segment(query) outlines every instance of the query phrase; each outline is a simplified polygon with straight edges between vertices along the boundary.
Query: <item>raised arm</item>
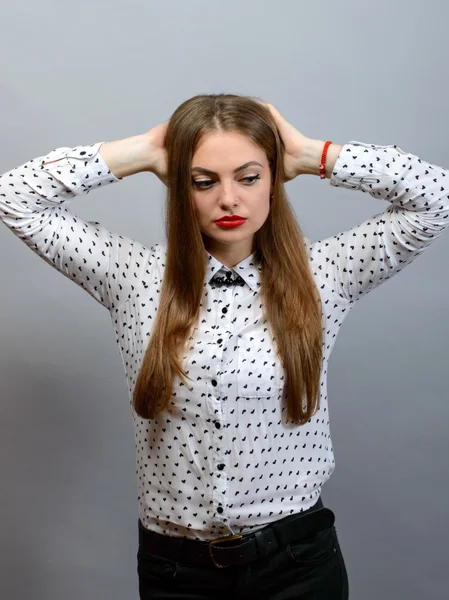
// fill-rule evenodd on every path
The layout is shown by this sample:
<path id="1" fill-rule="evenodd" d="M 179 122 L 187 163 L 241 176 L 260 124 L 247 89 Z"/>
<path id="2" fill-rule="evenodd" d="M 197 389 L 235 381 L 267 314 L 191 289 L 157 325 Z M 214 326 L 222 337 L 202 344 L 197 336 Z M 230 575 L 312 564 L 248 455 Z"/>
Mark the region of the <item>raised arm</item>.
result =
<path id="1" fill-rule="evenodd" d="M 0 178 L 0 218 L 13 233 L 27 244 L 29 248 L 51 265 L 84 289 L 101 304 L 109 309 L 126 300 L 133 288 L 132 281 L 137 277 L 145 278 L 135 264 L 144 264 L 145 257 L 151 265 L 151 252 L 132 240 L 124 238 L 107 230 L 98 223 L 86 222 L 68 209 L 68 201 L 79 195 L 86 195 L 91 191 L 119 181 L 123 177 L 143 171 L 155 172 L 159 177 L 163 177 L 163 171 L 156 172 L 155 160 L 161 158 L 161 150 L 152 146 L 151 132 L 112 142 L 104 142 L 72 148 L 61 147 L 3 174 Z M 119 276 L 114 273 L 120 263 L 124 263 Z M 127 269 L 133 269 L 131 278 Z M 138 258 L 133 260 L 135 253 Z"/>
<path id="2" fill-rule="evenodd" d="M 314 243 L 311 249 L 312 268 L 332 289 L 341 299 L 352 304 L 410 264 L 437 239 L 449 225 L 449 171 L 442 167 L 431 164 L 413 154 L 404 152 L 395 145 L 383 146 L 358 142 L 350 142 L 344 145 L 334 166 L 330 180 L 331 185 L 368 193 L 374 198 L 384 200 L 389 203 L 385 210 L 367 219 L 362 223 L 346 231 Z"/>
<path id="3" fill-rule="evenodd" d="M 343 145 L 331 144 L 325 162 L 325 177 L 329 179 L 332 186 L 362 191 L 390 203 L 386 209 L 353 228 L 309 245 L 313 272 L 324 280 L 335 296 L 347 304 L 352 304 L 411 263 L 442 234 L 449 224 L 449 170 L 429 163 L 413 154 L 404 152 L 395 145 L 384 146 L 353 141 Z M 303 174 L 319 174 L 322 154 L 325 146 L 324 141 L 307 138 L 287 121 L 272 104 L 267 104 L 277 125 L 285 146 L 284 169 L 287 181 Z"/>

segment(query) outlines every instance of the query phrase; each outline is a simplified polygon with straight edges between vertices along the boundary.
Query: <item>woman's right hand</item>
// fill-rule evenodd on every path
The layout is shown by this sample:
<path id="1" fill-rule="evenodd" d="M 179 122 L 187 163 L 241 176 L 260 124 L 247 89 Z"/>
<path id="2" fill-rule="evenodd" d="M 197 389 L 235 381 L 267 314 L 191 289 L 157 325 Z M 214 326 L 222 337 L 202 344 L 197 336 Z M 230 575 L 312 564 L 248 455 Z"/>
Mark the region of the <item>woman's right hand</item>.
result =
<path id="1" fill-rule="evenodd" d="M 147 135 L 150 141 L 150 166 L 149 171 L 153 173 L 167 186 L 167 152 L 165 148 L 165 137 L 169 121 L 168 120 L 164 122 L 148 131 L 146 135 Z"/>

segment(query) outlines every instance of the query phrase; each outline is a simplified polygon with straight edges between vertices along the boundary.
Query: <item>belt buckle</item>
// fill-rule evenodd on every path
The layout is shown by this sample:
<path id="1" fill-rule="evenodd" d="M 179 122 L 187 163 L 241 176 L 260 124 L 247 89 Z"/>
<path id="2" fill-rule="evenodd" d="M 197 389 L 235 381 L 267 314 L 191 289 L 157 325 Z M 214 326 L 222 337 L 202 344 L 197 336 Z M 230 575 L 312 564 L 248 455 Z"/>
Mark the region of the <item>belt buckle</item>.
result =
<path id="1" fill-rule="evenodd" d="M 214 564 L 217 568 L 225 568 L 230 566 L 232 565 L 222 565 L 216 562 L 215 558 L 214 558 L 212 549 L 213 545 L 223 542 L 230 541 L 243 538 L 243 535 L 237 534 L 236 535 L 232 535 L 223 537 L 221 538 L 217 538 L 209 542 L 208 547 L 211 558 Z"/>

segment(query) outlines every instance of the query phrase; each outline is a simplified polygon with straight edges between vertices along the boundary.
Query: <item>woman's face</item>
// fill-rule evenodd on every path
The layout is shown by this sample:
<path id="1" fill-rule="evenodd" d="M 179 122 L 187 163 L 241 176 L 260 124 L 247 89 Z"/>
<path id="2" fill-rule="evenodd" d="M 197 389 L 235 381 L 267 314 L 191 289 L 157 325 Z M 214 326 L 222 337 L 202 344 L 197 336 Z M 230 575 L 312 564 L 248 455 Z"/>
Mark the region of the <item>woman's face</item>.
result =
<path id="1" fill-rule="evenodd" d="M 220 132 L 212 131 L 202 137 L 193 157 L 191 173 L 192 177 L 192 192 L 201 230 L 203 234 L 206 249 L 224 264 L 230 267 L 234 266 L 252 253 L 253 236 L 263 225 L 269 213 L 270 208 L 271 174 L 265 151 L 247 137 L 237 132 Z M 236 214 L 246 219 L 242 226 L 231 228 L 221 227 L 214 222 L 218 219 Z"/>

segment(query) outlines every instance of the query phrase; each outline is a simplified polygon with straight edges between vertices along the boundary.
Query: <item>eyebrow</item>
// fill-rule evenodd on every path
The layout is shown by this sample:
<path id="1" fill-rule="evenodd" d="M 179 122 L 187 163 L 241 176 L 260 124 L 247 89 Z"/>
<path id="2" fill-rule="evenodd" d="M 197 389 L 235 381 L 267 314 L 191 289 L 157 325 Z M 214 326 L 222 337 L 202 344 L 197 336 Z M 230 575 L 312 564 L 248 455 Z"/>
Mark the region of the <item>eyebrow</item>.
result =
<path id="1" fill-rule="evenodd" d="M 249 166 L 256 165 L 257 165 L 263 168 L 263 165 L 258 162 L 254 161 L 250 161 L 242 165 L 234 170 L 234 173 L 237 173 L 243 170 Z M 200 167 L 194 167 L 193 166 L 192 171 L 197 171 L 206 174 L 213 175 L 217 175 L 217 173 L 213 171 Z"/>

